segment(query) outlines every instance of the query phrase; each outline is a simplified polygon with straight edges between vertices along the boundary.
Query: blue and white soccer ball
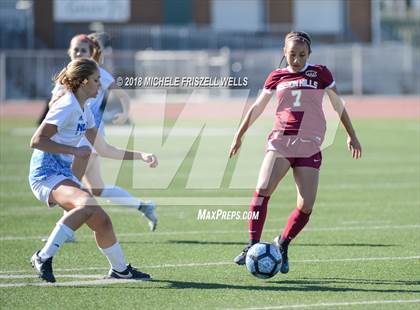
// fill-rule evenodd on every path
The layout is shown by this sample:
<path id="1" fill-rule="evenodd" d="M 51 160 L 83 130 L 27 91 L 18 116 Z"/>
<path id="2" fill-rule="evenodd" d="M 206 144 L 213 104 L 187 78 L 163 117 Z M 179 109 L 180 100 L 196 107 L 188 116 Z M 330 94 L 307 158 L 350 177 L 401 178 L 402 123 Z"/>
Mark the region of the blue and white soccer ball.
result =
<path id="1" fill-rule="evenodd" d="M 246 266 L 249 272 L 256 277 L 264 279 L 271 278 L 279 272 L 282 259 L 281 255 L 278 248 L 272 244 L 262 242 L 254 245 L 248 250 L 246 258 Z"/>

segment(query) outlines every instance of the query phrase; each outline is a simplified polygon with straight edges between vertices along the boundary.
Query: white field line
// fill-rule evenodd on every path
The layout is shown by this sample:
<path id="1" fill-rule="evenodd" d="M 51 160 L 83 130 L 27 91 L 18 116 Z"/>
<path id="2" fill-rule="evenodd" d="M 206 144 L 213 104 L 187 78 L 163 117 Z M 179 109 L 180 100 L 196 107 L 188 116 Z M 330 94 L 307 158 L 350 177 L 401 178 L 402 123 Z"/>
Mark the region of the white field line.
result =
<path id="1" fill-rule="evenodd" d="M 355 183 L 325 184 L 320 184 L 321 191 L 342 190 L 355 190 L 359 189 L 365 191 L 371 189 L 417 189 L 420 185 L 418 181 L 406 182 L 388 182 L 365 184 L 356 183 L 356 180 Z M 173 205 L 186 204 L 209 205 L 210 203 L 207 201 L 203 204 L 203 197 L 168 197 L 164 198 L 160 197 L 159 199 L 161 204 Z M 6 192 L 2 191 L 0 194 L 0 198 L 10 198 L 33 197 L 33 195 L 30 191 L 16 192 Z M 238 203 L 236 197 L 206 197 L 214 200 L 216 204 L 226 205 Z M 279 192 L 292 191 L 296 191 L 295 187 L 291 185 L 284 186 L 280 186 Z M 252 186 L 245 186 L 243 187 L 232 187 L 231 190 L 251 190 Z M 207 190 L 209 189 L 204 187 L 202 188 L 196 188 L 196 190 Z M 172 201 L 174 198 L 181 201 Z M 247 204 L 249 201 L 249 197 L 247 197 Z M 139 190 L 143 188 L 135 188 Z M 243 205 L 243 202 L 239 203 Z"/>
<path id="2" fill-rule="evenodd" d="M 104 278 L 104 275 L 84 274 L 63 274 L 59 275 L 55 275 L 56 278 L 75 278 L 77 279 L 82 278 L 93 279 Z M 8 274 L 0 274 L 0 279 L 17 279 L 34 278 L 38 278 L 38 275 L 34 274 L 28 275 L 22 274 L 18 275 Z"/>
<path id="3" fill-rule="evenodd" d="M 120 284 L 137 282 L 141 282 L 143 281 L 124 279 L 95 279 L 97 280 L 79 281 L 73 281 L 54 283 L 39 282 L 27 283 L 2 283 L 0 284 L 0 288 L 15 287 L 38 286 L 49 286 L 53 287 L 62 286 L 78 286 L 95 285 L 99 285 Z"/>
<path id="4" fill-rule="evenodd" d="M 322 259 L 314 259 L 294 260 L 293 263 L 311 264 L 312 263 L 331 263 L 354 262 L 385 261 L 413 260 L 420 260 L 420 256 L 405 256 L 403 257 L 366 257 L 344 258 Z M 228 265 L 235 266 L 233 262 L 229 261 L 230 262 L 216 262 L 194 263 L 175 264 L 171 264 L 149 265 L 141 266 L 142 269 L 155 269 L 172 268 L 195 267 L 199 267 L 222 266 Z M 54 272 L 78 272 L 92 270 L 98 271 L 99 270 L 109 270 L 109 267 L 85 267 L 83 268 L 54 268 Z M 27 273 L 34 269 L 26 269 L 24 270 L 0 270 L 0 274 L 7 276 L 13 276 L 17 274 Z M 24 275 L 23 279 L 24 278 L 32 278 L 33 274 L 29 275 Z M 61 277 L 65 277 L 62 274 Z M 6 277 L 2 278 L 6 280 Z"/>
<path id="5" fill-rule="evenodd" d="M 241 308 L 228 308 L 224 310 L 254 310 L 289 309 L 313 308 L 320 307 L 341 307 L 346 306 L 369 305 L 379 305 L 389 304 L 412 303 L 420 303 L 420 299 L 400 299 L 398 300 L 372 300 L 364 301 L 342 302 L 327 303 L 305 304 L 284 305 L 274 306 L 263 307 Z"/>
<path id="6" fill-rule="evenodd" d="M 211 231 L 198 230 L 194 231 L 177 231 L 157 232 L 149 233 L 151 232 L 139 233 L 119 233 L 118 236 L 122 237 L 151 236 L 164 236 L 183 235 L 222 234 L 241 234 L 245 233 L 245 230 L 213 230 Z M 409 229 L 415 229 L 420 228 L 420 224 L 407 224 L 405 225 L 389 225 L 367 226 L 339 227 L 315 227 L 313 228 L 309 227 L 304 230 L 306 231 L 312 232 L 335 231 L 343 231 L 366 230 Z M 39 240 L 47 236 L 0 236 L 0 241 L 34 240 Z M 84 239 L 89 239 L 93 237 L 90 235 L 80 235 L 79 238 Z M 273 232 L 277 232 L 279 229 L 266 229 L 265 231 Z"/>

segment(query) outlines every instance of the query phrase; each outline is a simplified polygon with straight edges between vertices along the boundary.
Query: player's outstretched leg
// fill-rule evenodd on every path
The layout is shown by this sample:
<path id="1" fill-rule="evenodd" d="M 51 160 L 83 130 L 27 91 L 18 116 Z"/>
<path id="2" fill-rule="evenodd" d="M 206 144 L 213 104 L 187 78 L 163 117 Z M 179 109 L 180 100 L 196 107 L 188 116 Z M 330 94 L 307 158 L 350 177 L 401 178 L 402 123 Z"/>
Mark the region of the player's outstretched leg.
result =
<path id="1" fill-rule="evenodd" d="M 145 217 L 148 222 L 149 227 L 151 231 L 155 230 L 157 225 L 156 204 L 152 201 L 143 201 L 133 196 L 128 192 L 124 189 L 118 186 L 105 186 L 100 192 L 99 196 L 108 199 L 111 203 L 131 208 L 135 208 Z M 94 190 L 94 194 L 96 194 Z"/>
<path id="2" fill-rule="evenodd" d="M 289 272 L 288 247 L 290 243 L 303 229 L 309 221 L 313 206 L 315 201 L 319 177 L 319 170 L 311 167 L 294 167 L 293 172 L 297 188 L 297 206 L 289 216 L 285 227 L 281 236 L 275 239 L 275 244 L 278 246 L 283 258 L 280 272 L 285 273 Z"/>
<path id="3" fill-rule="evenodd" d="M 253 216 L 249 221 L 249 229 L 250 239 L 249 243 L 241 252 L 241 253 L 234 258 L 234 263 L 240 265 L 244 265 L 245 263 L 247 252 L 251 246 L 259 242 L 262 232 L 267 212 L 267 208 L 268 202 L 270 198 L 262 195 L 257 192 L 255 192 L 249 208 L 249 211 L 254 213 L 258 211 L 258 217 L 254 218 Z"/>
<path id="4" fill-rule="evenodd" d="M 156 229 L 157 223 L 157 218 L 155 210 L 156 210 L 156 203 L 153 203 L 155 202 L 148 200 L 150 201 L 141 201 L 139 206 L 138 209 L 143 215 L 146 219 L 147 219 L 150 230 L 153 231 Z"/>
<path id="5" fill-rule="evenodd" d="M 290 162 L 286 159 L 276 152 L 268 151 L 265 156 L 263 163 L 260 170 L 256 190 L 254 193 L 253 198 L 250 204 L 249 211 L 259 215 L 256 217 L 252 216 L 248 223 L 249 225 L 249 245 L 243 249 L 241 253 L 234 258 L 234 262 L 239 265 L 244 265 L 245 263 L 247 252 L 252 245 L 259 242 L 261 237 L 267 213 L 268 203 L 272 194 L 280 181 L 286 174 L 290 166 Z"/>
<path id="6" fill-rule="evenodd" d="M 153 231 L 156 229 L 157 223 L 156 208 L 156 204 L 152 201 L 143 201 L 133 196 L 128 192 L 122 188 L 118 186 L 106 186 L 101 192 L 100 197 L 108 199 L 111 203 L 124 206 L 131 208 L 135 208 L 147 219 L 150 230 Z"/>
<path id="7" fill-rule="evenodd" d="M 77 158 L 73 163 L 73 171 L 78 178 L 83 178 L 84 183 L 94 196 L 104 198 L 114 205 L 118 205 L 139 210 L 141 214 L 145 217 L 148 222 L 149 227 L 151 231 L 155 230 L 157 225 L 156 204 L 151 201 L 143 201 L 135 197 L 124 189 L 118 186 L 105 185 L 102 179 L 99 159 L 97 156 L 90 159 L 88 164 L 86 160 Z"/>

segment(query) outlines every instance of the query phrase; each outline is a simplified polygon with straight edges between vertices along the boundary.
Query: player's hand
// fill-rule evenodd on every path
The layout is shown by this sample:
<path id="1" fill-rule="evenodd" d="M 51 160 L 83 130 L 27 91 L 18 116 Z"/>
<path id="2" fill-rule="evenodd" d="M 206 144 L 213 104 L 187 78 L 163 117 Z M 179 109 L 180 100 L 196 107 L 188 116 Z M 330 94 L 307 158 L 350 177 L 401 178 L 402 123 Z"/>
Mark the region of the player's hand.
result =
<path id="1" fill-rule="evenodd" d="M 361 158 L 362 154 L 362 149 L 361 145 L 356 136 L 352 137 L 348 136 L 347 141 L 348 150 L 352 153 L 352 157 L 355 159 L 357 159 Z"/>
<path id="2" fill-rule="evenodd" d="M 158 166 L 158 161 L 157 157 L 153 154 L 145 153 L 143 155 L 143 160 L 148 164 L 150 168 L 154 168 Z"/>
<path id="3" fill-rule="evenodd" d="M 126 123 L 129 117 L 128 113 L 124 112 L 122 113 L 118 113 L 114 115 L 113 120 L 113 124 L 120 125 L 122 125 Z"/>
<path id="4" fill-rule="evenodd" d="M 73 154 L 75 157 L 88 158 L 89 158 L 92 152 L 91 148 L 88 146 L 80 146 L 75 148 Z"/>
<path id="5" fill-rule="evenodd" d="M 236 155 L 236 154 L 240 148 L 242 143 L 240 138 L 235 137 L 230 148 L 229 154 L 229 158 L 232 158 L 232 156 Z"/>

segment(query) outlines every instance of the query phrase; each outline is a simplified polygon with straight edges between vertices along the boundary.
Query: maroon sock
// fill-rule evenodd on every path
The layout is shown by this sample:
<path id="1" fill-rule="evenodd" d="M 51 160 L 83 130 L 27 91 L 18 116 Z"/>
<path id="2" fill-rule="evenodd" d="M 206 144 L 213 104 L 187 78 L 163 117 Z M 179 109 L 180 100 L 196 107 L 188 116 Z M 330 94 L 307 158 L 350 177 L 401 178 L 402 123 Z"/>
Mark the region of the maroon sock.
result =
<path id="1" fill-rule="evenodd" d="M 250 243 L 254 244 L 260 241 L 261 236 L 267 212 L 267 207 L 270 196 L 263 196 L 254 191 L 253 198 L 250 205 L 249 209 L 250 213 L 253 212 L 258 212 L 258 218 L 254 220 L 253 215 L 249 222 Z M 254 214 L 256 213 L 251 213 Z"/>
<path id="2" fill-rule="evenodd" d="M 288 219 L 287 223 L 282 235 L 281 239 L 289 241 L 295 238 L 308 222 L 309 220 L 310 214 L 303 213 L 299 208 L 296 208 L 290 215 Z"/>

